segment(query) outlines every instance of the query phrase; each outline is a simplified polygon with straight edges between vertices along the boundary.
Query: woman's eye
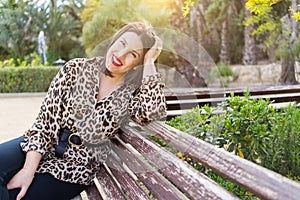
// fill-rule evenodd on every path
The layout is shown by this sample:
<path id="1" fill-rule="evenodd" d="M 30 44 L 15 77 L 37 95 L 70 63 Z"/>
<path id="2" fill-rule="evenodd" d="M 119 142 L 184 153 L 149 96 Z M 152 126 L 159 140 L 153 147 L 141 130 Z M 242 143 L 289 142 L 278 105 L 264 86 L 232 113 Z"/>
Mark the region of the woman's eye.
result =
<path id="1" fill-rule="evenodd" d="M 132 54 L 134 58 L 137 58 L 137 55 L 133 52 L 130 53 Z"/>
<path id="2" fill-rule="evenodd" d="M 123 41 L 121 41 L 121 43 L 125 48 L 125 42 Z"/>

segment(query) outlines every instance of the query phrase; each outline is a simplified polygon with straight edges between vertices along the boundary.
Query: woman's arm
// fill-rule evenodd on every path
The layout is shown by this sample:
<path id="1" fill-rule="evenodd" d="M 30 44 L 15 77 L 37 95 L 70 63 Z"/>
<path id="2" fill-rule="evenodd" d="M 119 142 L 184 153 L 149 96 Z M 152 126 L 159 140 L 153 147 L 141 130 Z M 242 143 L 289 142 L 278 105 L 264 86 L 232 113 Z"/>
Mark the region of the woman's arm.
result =
<path id="1" fill-rule="evenodd" d="M 157 36 L 155 36 L 155 41 L 154 45 L 151 48 L 146 54 L 144 58 L 144 66 L 143 77 L 145 77 L 149 75 L 153 75 L 157 73 L 155 64 L 154 63 L 157 59 L 161 52 L 162 48 L 162 40 Z"/>
<path id="2" fill-rule="evenodd" d="M 30 174 L 34 175 L 34 174 L 36 171 L 42 156 L 41 154 L 35 151 L 30 151 L 26 153 L 26 158 L 23 168 L 24 169 L 31 173 Z"/>
<path id="3" fill-rule="evenodd" d="M 43 155 L 51 149 L 56 142 L 56 139 L 59 132 L 60 127 L 62 107 L 61 107 L 64 95 L 71 89 L 70 87 L 72 86 L 74 81 L 72 78 L 76 72 L 76 64 L 83 61 L 74 59 L 66 63 L 53 79 L 51 83 L 47 93 L 43 101 L 39 112 L 37 117 L 34 122 L 32 127 L 27 130 L 24 135 L 24 142 L 21 143 L 21 146 L 24 152 L 35 151 Z"/>
<path id="4" fill-rule="evenodd" d="M 11 179 L 7 185 L 8 190 L 17 188 L 21 188 L 21 189 L 17 197 L 17 200 L 19 200 L 24 197 L 30 185 L 31 184 L 40 161 L 42 156 L 41 154 L 35 151 L 29 151 L 26 153 L 26 157 L 24 165 L 22 169 Z"/>
<path id="5" fill-rule="evenodd" d="M 144 61 L 144 68 L 142 84 L 130 100 L 128 110 L 131 117 L 134 121 L 141 125 L 144 125 L 154 120 L 164 118 L 166 115 L 166 105 L 164 93 L 164 84 L 160 83 L 160 79 L 161 75 L 157 71 L 154 62 L 158 57 L 161 51 L 162 47 L 162 42 L 160 38 L 156 36 L 156 41 L 152 48 L 146 53 Z"/>

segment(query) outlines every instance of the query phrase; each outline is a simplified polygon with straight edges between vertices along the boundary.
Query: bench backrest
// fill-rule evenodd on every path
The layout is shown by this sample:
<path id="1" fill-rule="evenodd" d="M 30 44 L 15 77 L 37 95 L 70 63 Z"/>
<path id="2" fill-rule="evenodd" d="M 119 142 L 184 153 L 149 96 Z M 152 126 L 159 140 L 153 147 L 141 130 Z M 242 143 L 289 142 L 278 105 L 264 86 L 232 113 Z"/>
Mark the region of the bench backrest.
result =
<path id="1" fill-rule="evenodd" d="M 181 88 L 170 88 L 165 91 L 167 105 L 168 115 L 168 119 L 185 113 L 185 112 L 198 105 L 201 106 L 207 105 L 214 106 L 228 98 L 232 92 L 237 96 L 243 97 L 245 92 L 246 92 L 247 88 L 237 88 L 233 89 L 219 88 Z M 300 85 L 288 85 L 286 86 L 263 86 L 251 88 L 249 90 L 251 95 L 250 98 L 268 98 L 275 103 L 290 102 L 300 102 Z"/>

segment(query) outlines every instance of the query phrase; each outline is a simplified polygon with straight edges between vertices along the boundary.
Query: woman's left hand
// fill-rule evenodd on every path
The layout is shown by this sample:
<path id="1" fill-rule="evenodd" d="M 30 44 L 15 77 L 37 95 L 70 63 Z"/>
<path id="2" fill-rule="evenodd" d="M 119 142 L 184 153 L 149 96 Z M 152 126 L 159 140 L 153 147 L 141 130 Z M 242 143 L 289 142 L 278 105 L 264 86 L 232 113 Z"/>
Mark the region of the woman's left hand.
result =
<path id="1" fill-rule="evenodd" d="M 162 50 L 162 40 L 157 36 L 155 36 L 155 42 L 153 46 L 151 48 L 145 55 L 144 60 L 144 64 L 153 64 L 156 59 L 157 61 L 157 59 L 160 54 Z"/>

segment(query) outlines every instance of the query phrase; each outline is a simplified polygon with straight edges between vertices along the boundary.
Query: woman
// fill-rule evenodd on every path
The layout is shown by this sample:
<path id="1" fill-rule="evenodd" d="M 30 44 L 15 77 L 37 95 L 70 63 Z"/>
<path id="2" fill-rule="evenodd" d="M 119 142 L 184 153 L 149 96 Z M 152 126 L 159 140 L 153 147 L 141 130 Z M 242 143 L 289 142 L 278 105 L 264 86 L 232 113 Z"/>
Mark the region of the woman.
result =
<path id="1" fill-rule="evenodd" d="M 75 59 L 67 62 L 54 79 L 43 102 L 39 113 L 32 127 L 21 137 L 0 145 L 0 199 L 28 199 L 32 200 L 39 199 L 60 199 L 65 200 L 74 197 L 91 184 L 99 169 L 109 154 L 109 139 L 114 136 L 125 120 L 128 115 L 139 124 L 143 125 L 153 120 L 164 117 L 166 113 L 165 99 L 163 93 L 163 85 L 159 81 L 159 75 L 156 70 L 156 61 L 161 51 L 162 42 L 146 24 L 139 22 L 134 22 L 125 26 L 115 34 L 104 58 L 82 59 Z"/>

